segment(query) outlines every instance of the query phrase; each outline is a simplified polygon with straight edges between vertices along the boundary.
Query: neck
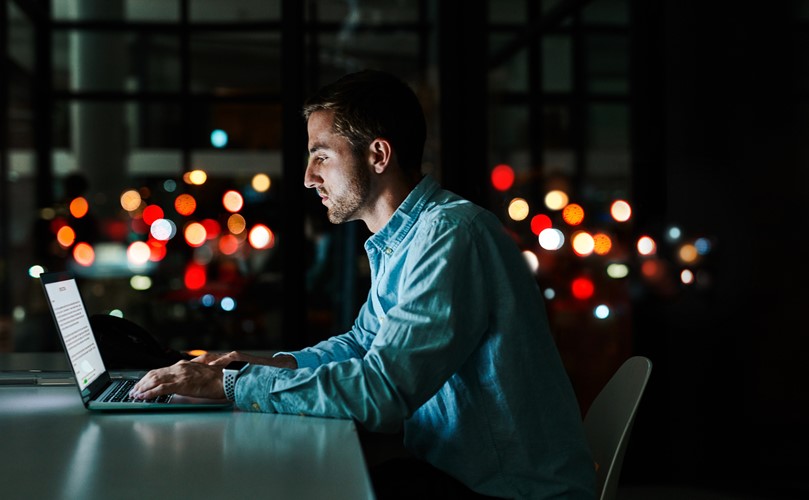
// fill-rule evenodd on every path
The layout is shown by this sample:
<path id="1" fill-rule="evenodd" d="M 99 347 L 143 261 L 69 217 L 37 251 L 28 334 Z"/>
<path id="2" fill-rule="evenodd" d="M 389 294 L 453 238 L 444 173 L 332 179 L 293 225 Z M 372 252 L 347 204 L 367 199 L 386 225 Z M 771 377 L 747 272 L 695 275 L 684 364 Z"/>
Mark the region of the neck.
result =
<path id="1" fill-rule="evenodd" d="M 374 206 L 372 212 L 367 216 L 362 218 L 371 232 L 376 233 L 384 227 L 401 204 L 415 187 L 418 181 L 408 180 L 402 176 L 392 182 L 383 183 L 379 188 Z"/>

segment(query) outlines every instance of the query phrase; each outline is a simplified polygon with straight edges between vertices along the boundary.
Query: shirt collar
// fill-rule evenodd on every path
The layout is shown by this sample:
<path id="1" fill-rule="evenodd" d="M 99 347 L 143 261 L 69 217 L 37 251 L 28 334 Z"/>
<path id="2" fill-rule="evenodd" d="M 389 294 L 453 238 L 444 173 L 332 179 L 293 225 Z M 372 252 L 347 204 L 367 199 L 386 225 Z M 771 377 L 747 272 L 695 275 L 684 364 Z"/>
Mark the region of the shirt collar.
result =
<path id="1" fill-rule="evenodd" d="M 393 253 L 418 219 L 426 203 L 439 188 L 439 184 L 429 175 L 425 175 L 400 205 L 382 229 L 368 238 L 365 245 L 367 249 L 372 246 L 389 255 Z"/>

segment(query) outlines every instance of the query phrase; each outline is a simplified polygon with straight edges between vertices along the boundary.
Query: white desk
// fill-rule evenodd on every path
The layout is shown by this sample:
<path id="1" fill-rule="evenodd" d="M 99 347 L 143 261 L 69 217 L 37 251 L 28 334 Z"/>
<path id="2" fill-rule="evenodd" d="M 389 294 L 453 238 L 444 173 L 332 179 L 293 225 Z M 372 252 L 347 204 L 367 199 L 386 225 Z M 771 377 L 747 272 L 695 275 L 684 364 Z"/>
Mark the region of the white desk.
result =
<path id="1" fill-rule="evenodd" d="M 29 499 L 106 499 L 181 498 L 368 499 L 374 497 L 355 427 L 352 421 L 293 416 L 222 411 L 213 412 L 102 414 L 85 411 L 75 386 L 6 386 L 0 386 L 0 495 L 4 500 Z M 0 369 L 20 369 L 4 354 Z"/>

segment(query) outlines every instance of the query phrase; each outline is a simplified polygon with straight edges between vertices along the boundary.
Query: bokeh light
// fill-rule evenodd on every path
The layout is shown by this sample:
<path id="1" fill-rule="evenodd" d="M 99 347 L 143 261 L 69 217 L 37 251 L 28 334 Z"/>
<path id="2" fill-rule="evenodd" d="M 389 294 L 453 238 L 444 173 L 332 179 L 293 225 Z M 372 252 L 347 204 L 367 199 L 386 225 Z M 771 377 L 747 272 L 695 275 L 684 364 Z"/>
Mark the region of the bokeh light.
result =
<path id="1" fill-rule="evenodd" d="M 695 245 L 691 244 L 684 244 L 679 248 L 678 255 L 679 259 L 684 263 L 689 264 L 693 263 L 697 260 L 699 256 L 698 251 Z"/>
<path id="2" fill-rule="evenodd" d="M 142 241 L 135 241 L 128 246 L 127 253 L 127 259 L 130 264 L 136 266 L 141 266 L 145 264 L 149 261 L 151 254 L 151 250 L 148 244 Z"/>
<path id="3" fill-rule="evenodd" d="M 148 225 L 152 225 L 157 219 L 162 219 L 164 215 L 164 211 L 160 206 L 156 205 L 149 205 L 143 210 L 142 217 L 144 222 Z"/>
<path id="4" fill-rule="evenodd" d="M 221 237 L 219 241 L 219 249 L 222 254 L 226 255 L 230 255 L 235 254 L 239 247 L 239 240 L 233 235 L 229 234 Z"/>
<path id="5" fill-rule="evenodd" d="M 176 235 L 176 226 L 174 222 L 168 219 L 158 219 L 150 226 L 150 233 L 153 238 L 160 241 L 168 241 Z"/>
<path id="6" fill-rule="evenodd" d="M 538 242 L 543 249 L 552 251 L 559 250 L 564 245 L 565 239 L 564 234 L 559 229 L 553 228 L 549 228 L 542 231 L 538 237 Z"/>
<path id="7" fill-rule="evenodd" d="M 228 230 L 233 234 L 241 234 L 246 228 L 246 222 L 243 216 L 239 214 L 233 214 L 228 218 L 227 223 Z"/>
<path id="8" fill-rule="evenodd" d="M 187 265 L 184 275 L 184 285 L 190 290 L 198 290 L 203 288 L 207 282 L 207 274 L 205 266 L 192 262 Z"/>
<path id="9" fill-rule="evenodd" d="M 699 255 L 705 255 L 709 253 L 711 249 L 711 243 L 709 239 L 703 237 L 698 239 L 693 243 Z"/>
<path id="10" fill-rule="evenodd" d="M 223 148 L 227 145 L 228 141 L 228 134 L 224 130 L 216 129 L 211 132 L 210 139 L 211 145 L 216 148 Z"/>
<path id="11" fill-rule="evenodd" d="M 612 263 L 607 266 L 606 272 L 609 277 L 615 279 L 621 279 L 626 277 L 629 273 L 629 269 L 627 265 L 620 263 Z"/>
<path id="12" fill-rule="evenodd" d="M 197 203 L 195 199 L 192 195 L 188 194 L 181 194 L 175 199 L 174 203 L 175 209 L 178 214 L 185 216 L 189 216 L 194 213 L 196 209 Z"/>
<path id="13" fill-rule="evenodd" d="M 241 194 L 234 190 L 228 190 L 223 196 L 222 201 L 224 208 L 230 212 L 237 212 L 242 209 L 244 204 L 244 200 Z"/>
<path id="14" fill-rule="evenodd" d="M 572 203 L 565 206 L 562 213 L 562 217 L 565 222 L 571 226 L 575 226 L 579 225 L 583 222 L 585 214 L 583 209 L 579 204 Z"/>
<path id="15" fill-rule="evenodd" d="M 69 210 L 71 215 L 76 218 L 81 218 L 88 214 L 89 208 L 89 204 L 85 198 L 80 196 L 72 200 L 69 206 Z"/>
<path id="16" fill-rule="evenodd" d="M 568 204 L 569 200 L 568 194 L 563 191 L 559 190 L 552 190 L 545 195 L 544 202 L 547 208 L 551 210 L 561 210 Z"/>
<path id="17" fill-rule="evenodd" d="M 92 265 L 95 259 L 95 252 L 93 248 L 90 244 L 83 242 L 77 244 L 74 248 L 73 253 L 73 257 L 77 264 L 82 265 L 80 266 L 88 267 Z"/>
<path id="18" fill-rule="evenodd" d="M 689 269 L 685 269 L 681 271 L 680 275 L 680 279 L 683 284 L 689 285 L 694 283 L 695 279 L 694 273 L 690 270 Z"/>
<path id="19" fill-rule="evenodd" d="M 577 256 L 584 257 L 589 256 L 594 251 L 594 240 L 592 236 L 585 231 L 579 231 L 574 234 L 571 240 L 571 245 Z"/>
<path id="20" fill-rule="evenodd" d="M 641 266 L 641 274 L 645 277 L 651 280 L 656 280 L 662 277 L 664 272 L 664 269 L 661 263 L 656 259 L 651 259 L 643 262 Z"/>
<path id="21" fill-rule="evenodd" d="M 152 280 L 149 276 L 139 275 L 135 275 L 130 278 L 130 287 L 135 290 L 140 291 L 144 291 L 150 289 L 152 286 Z"/>
<path id="22" fill-rule="evenodd" d="M 40 265 L 34 265 L 29 268 L 28 273 L 30 277 L 35 278 L 39 278 L 45 271 L 44 267 Z"/>
<path id="23" fill-rule="evenodd" d="M 521 253 L 526 261 L 526 262 L 533 273 L 537 273 L 539 268 L 539 260 L 537 256 L 532 250 L 526 250 Z"/>
<path id="24" fill-rule="evenodd" d="M 269 176 L 262 173 L 258 173 L 252 178 L 251 185 L 253 189 L 257 192 L 261 193 L 265 192 L 269 190 L 271 186 L 271 180 Z"/>
<path id="25" fill-rule="evenodd" d="M 207 241 L 207 233 L 203 225 L 197 222 L 192 222 L 185 227 L 184 233 L 184 237 L 187 244 L 192 247 L 200 247 Z"/>
<path id="26" fill-rule="evenodd" d="M 154 239 L 149 239 L 148 245 L 150 249 L 150 253 L 149 260 L 153 262 L 158 262 L 164 259 L 167 253 L 167 249 L 165 243 Z"/>
<path id="27" fill-rule="evenodd" d="M 666 235 L 668 240 L 673 242 L 679 240 L 682 234 L 682 232 L 680 228 L 676 226 L 671 226 L 667 231 Z"/>
<path id="28" fill-rule="evenodd" d="M 598 255 L 607 255 L 612 248 L 612 242 L 611 238 L 607 235 L 602 233 L 598 233 L 593 236 L 594 244 L 594 252 Z"/>
<path id="29" fill-rule="evenodd" d="M 612 203 L 610 210 L 610 213 L 614 220 L 618 222 L 626 222 L 631 218 L 632 210 L 630 205 L 627 201 L 623 200 L 617 200 Z"/>
<path id="30" fill-rule="evenodd" d="M 268 227 L 262 224 L 257 224 L 249 232 L 248 240 L 251 246 L 256 249 L 262 249 L 274 247 L 274 234 Z"/>
<path id="31" fill-rule="evenodd" d="M 513 198 L 509 204 L 508 209 L 508 213 L 510 218 L 515 221 L 521 221 L 525 219 L 529 214 L 530 208 L 526 200 L 522 198 Z"/>
<path id="32" fill-rule="evenodd" d="M 499 191 L 506 191 L 512 187 L 515 179 L 515 174 L 513 169 L 510 165 L 500 164 L 493 168 L 491 175 L 491 181 L 494 188 Z"/>
<path id="33" fill-rule="evenodd" d="M 611 312 L 609 307 L 604 304 L 599 304 L 594 310 L 594 316 L 598 319 L 607 319 L 610 315 Z"/>
<path id="34" fill-rule="evenodd" d="M 217 238 L 221 232 L 221 226 L 217 220 L 211 219 L 205 219 L 200 223 L 205 227 L 207 234 L 207 239 L 209 240 Z"/>
<path id="35" fill-rule="evenodd" d="M 594 283 L 588 277 L 580 277 L 573 280 L 571 284 L 571 294 L 577 299 L 582 300 L 586 300 L 590 298 L 594 295 L 595 289 Z"/>
<path id="36" fill-rule="evenodd" d="M 135 211 L 140 207 L 142 200 L 141 196 L 139 192 L 135 190 L 128 190 L 123 193 L 120 198 L 120 203 L 123 209 L 129 212 Z"/>
<path id="37" fill-rule="evenodd" d="M 188 172 L 183 175 L 183 180 L 188 184 L 195 185 L 199 186 L 204 184 L 207 180 L 207 174 L 205 171 L 197 169 Z"/>
<path id="38" fill-rule="evenodd" d="M 643 236 L 638 239 L 637 246 L 638 253 L 645 256 L 655 255 L 657 247 L 655 240 L 648 236 Z"/>
<path id="39" fill-rule="evenodd" d="M 228 312 L 235 310 L 236 306 L 236 302 L 233 298 L 225 296 L 221 299 L 220 304 L 221 309 Z"/>
<path id="40" fill-rule="evenodd" d="M 167 192 L 172 193 L 176 190 L 177 184 L 173 179 L 168 179 L 163 182 L 163 189 Z"/>
<path id="41" fill-rule="evenodd" d="M 552 227 L 552 222 L 549 216 L 543 214 L 539 214 L 534 216 L 531 220 L 531 231 L 537 236 L 544 230 Z"/>
<path id="42" fill-rule="evenodd" d="M 58 231 L 56 235 L 57 242 L 64 248 L 68 248 L 74 243 L 76 238 L 76 234 L 74 230 L 69 226 L 66 225 L 61 227 Z"/>

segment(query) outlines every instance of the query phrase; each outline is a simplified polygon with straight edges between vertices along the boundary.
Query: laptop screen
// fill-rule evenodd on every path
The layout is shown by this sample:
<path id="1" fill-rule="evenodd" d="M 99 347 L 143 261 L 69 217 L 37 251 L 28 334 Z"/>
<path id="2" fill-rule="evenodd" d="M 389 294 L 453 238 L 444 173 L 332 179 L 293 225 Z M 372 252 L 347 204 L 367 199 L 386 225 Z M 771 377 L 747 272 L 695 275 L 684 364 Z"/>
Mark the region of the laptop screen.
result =
<path id="1" fill-rule="evenodd" d="M 82 392 L 105 371 L 100 352 L 92 332 L 88 316 L 80 295 L 77 284 L 74 277 L 62 280 L 48 283 L 43 282 L 49 303 L 66 351 L 76 377 L 77 383 Z"/>

